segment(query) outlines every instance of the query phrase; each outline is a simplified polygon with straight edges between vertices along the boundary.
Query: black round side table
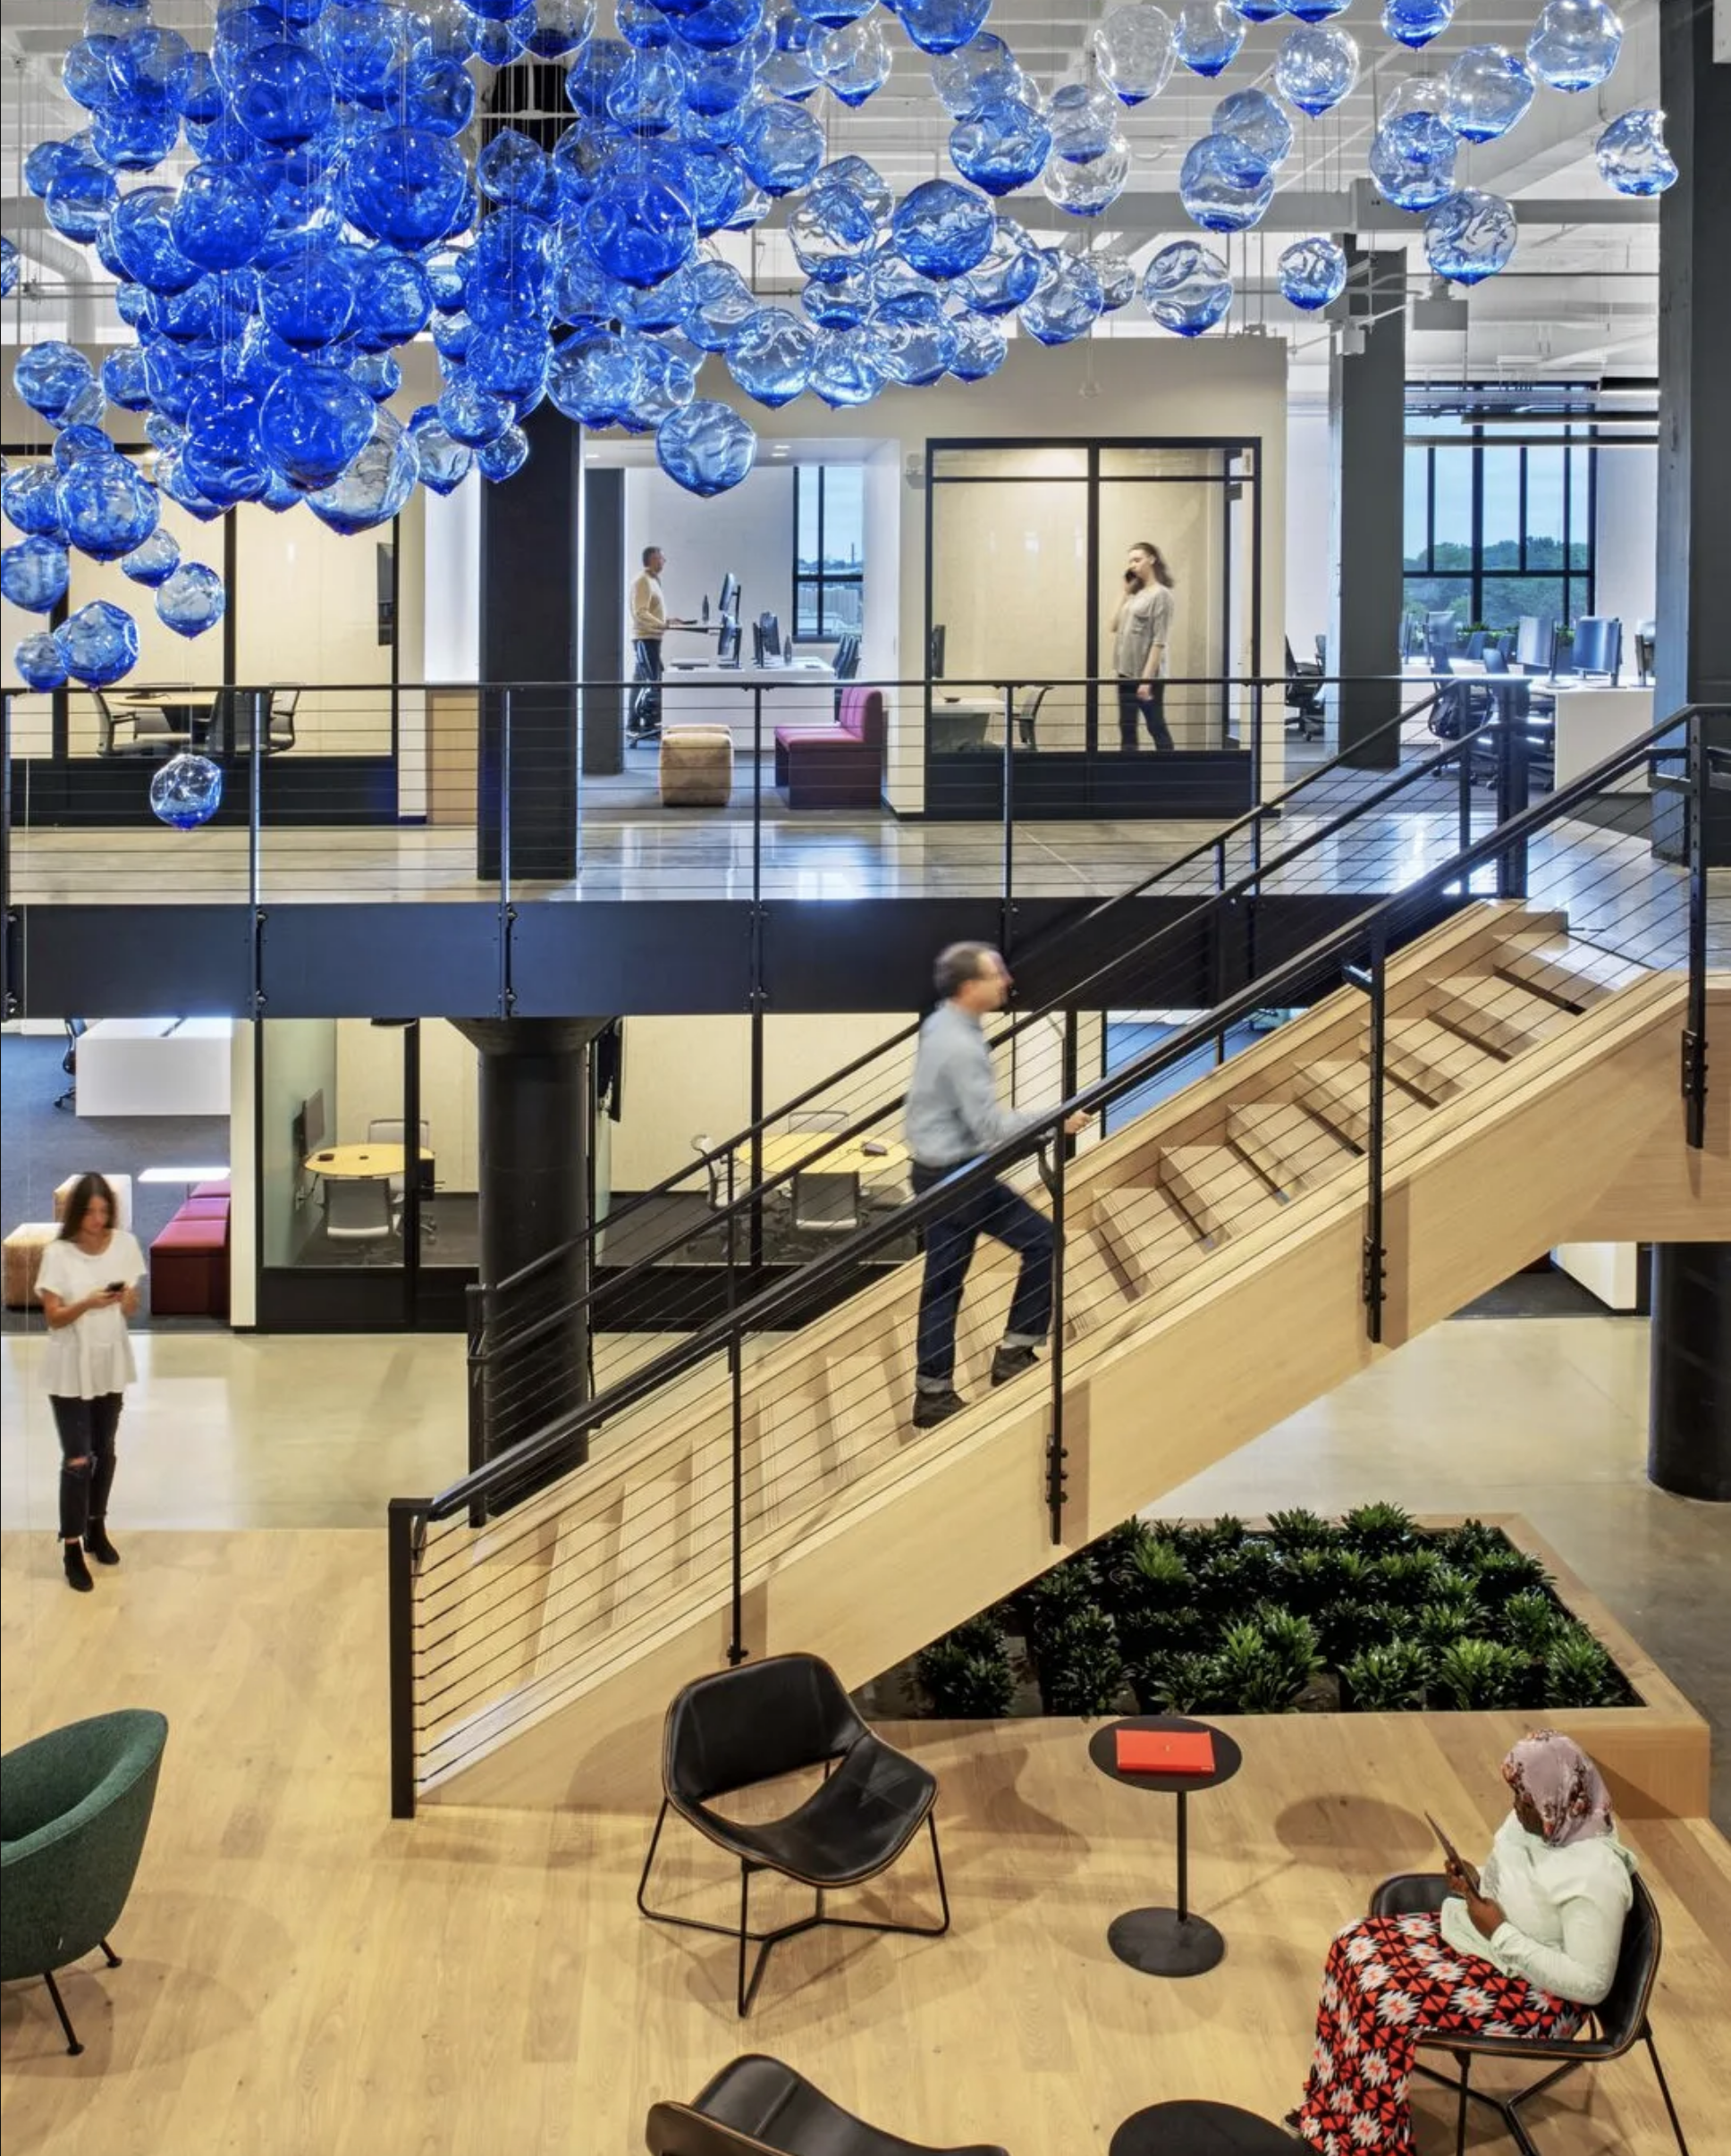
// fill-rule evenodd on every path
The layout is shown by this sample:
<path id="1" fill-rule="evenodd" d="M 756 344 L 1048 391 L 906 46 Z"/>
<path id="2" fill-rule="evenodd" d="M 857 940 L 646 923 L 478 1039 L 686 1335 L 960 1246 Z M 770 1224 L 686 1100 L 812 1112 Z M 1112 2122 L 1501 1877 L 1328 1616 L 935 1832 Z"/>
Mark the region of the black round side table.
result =
<path id="1" fill-rule="evenodd" d="M 1181 1978 L 1206 1972 L 1221 1960 L 1226 1944 L 1215 1926 L 1189 1910 L 1187 1896 L 1187 1797 L 1191 1791 L 1220 1786 L 1236 1775 L 1243 1761 L 1240 1748 L 1231 1737 L 1204 1722 L 1177 1716 L 1129 1717 L 1098 1729 L 1089 1739 L 1089 1754 L 1097 1769 L 1124 1785 L 1177 1797 L 1177 1908 L 1153 1907 L 1128 1910 L 1112 1920 L 1107 1941 L 1120 1960 L 1145 1974 Z M 1140 1773 L 1119 1769 L 1115 1756 L 1118 1731 L 1210 1733 L 1213 1741 L 1215 1769 L 1211 1774 Z"/>
<path id="2" fill-rule="evenodd" d="M 1158 2104 L 1133 2114 L 1118 2127 L 1110 2144 L 1110 2156 L 1295 2156 L 1299 2146 L 1282 2127 L 1234 2106 L 1206 2101 L 1182 2101 Z"/>

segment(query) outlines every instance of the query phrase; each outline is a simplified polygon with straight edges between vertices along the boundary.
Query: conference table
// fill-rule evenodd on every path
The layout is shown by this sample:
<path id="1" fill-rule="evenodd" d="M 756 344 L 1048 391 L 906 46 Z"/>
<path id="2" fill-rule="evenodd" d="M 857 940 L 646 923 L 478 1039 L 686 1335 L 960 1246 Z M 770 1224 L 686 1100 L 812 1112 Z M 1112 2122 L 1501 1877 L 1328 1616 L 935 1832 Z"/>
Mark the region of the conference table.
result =
<path id="1" fill-rule="evenodd" d="M 899 1140 L 866 1136 L 849 1138 L 834 1144 L 835 1133 L 818 1130 L 764 1133 L 760 1141 L 763 1178 L 771 1181 L 790 1174 L 826 1146 L 832 1147 L 812 1163 L 815 1174 L 857 1175 L 864 1183 L 905 1176 L 910 1161 L 907 1148 Z M 752 1166 L 752 1148 L 748 1141 L 734 1149 L 734 1166 L 743 1188 L 748 1188 Z"/>
<path id="2" fill-rule="evenodd" d="M 302 1164 L 305 1172 L 331 1180 L 381 1180 L 404 1176 L 407 1171 L 408 1150 L 403 1144 L 371 1143 L 341 1145 L 325 1149 L 306 1157 Z M 431 1161 L 435 1156 L 429 1149 L 421 1149 L 421 1161 Z"/>
<path id="3" fill-rule="evenodd" d="M 934 753 L 979 750 L 988 745 L 988 736 L 994 724 L 1002 724 L 1003 702 L 969 697 L 933 695 L 931 704 L 927 746 Z"/>
<path id="4" fill-rule="evenodd" d="M 765 752 L 773 748 L 776 726 L 826 726 L 833 721 L 835 677 L 832 666 L 818 661 L 722 667 L 708 662 L 689 665 L 675 661 L 667 665 L 661 682 L 662 730 L 702 725 L 727 727 L 738 751 L 748 754 L 756 739 L 757 690 L 761 690 L 761 741 Z"/>

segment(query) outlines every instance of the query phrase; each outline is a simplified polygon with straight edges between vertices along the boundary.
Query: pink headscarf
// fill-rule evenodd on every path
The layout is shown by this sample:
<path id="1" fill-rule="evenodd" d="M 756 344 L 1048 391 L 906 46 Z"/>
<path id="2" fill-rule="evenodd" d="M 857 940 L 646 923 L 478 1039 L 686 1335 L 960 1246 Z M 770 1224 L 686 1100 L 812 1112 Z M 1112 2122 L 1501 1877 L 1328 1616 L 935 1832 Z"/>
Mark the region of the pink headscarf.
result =
<path id="1" fill-rule="evenodd" d="M 1541 1731 L 1516 1742 L 1501 1765 L 1504 1781 L 1517 1793 L 1529 1800 L 1540 1815 L 1546 1845 L 1558 1848 L 1614 1832 L 1611 1798 L 1597 1765 L 1573 1739 L 1555 1731 Z"/>

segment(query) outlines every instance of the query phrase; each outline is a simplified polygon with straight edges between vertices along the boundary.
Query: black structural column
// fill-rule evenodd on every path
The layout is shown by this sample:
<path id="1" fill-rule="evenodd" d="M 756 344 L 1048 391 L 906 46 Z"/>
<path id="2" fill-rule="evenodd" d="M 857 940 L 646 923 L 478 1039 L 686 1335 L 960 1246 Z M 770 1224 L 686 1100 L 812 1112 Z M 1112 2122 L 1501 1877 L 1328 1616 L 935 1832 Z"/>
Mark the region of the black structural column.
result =
<path id="1" fill-rule="evenodd" d="M 1650 1477 L 1659 1486 L 1681 1496 L 1731 1503 L 1731 1243 L 1656 1244 L 1652 1251 Z"/>
<path id="2" fill-rule="evenodd" d="M 628 678 L 625 631 L 627 598 L 624 574 L 624 469 L 591 467 L 583 476 L 583 603 L 581 614 L 582 674 L 586 681 L 619 682 Z M 624 770 L 624 690 L 585 690 L 581 708 L 582 770 L 585 776 L 615 776 Z"/>
<path id="3" fill-rule="evenodd" d="M 535 1261 L 559 1253 L 524 1291 L 491 1297 L 490 1318 L 510 1329 L 575 1305 L 588 1285 L 587 1251 L 590 1095 L 588 1067 L 589 1045 L 611 1021 L 604 1018 L 455 1020 L 480 1054 L 480 1274 L 483 1285 L 493 1290 Z M 484 1404 L 482 1459 L 490 1459 L 588 1398 L 589 1330 L 586 1313 L 579 1312 L 522 1353 L 513 1355 Z M 536 1482 L 584 1461 L 587 1440 L 580 1437 Z"/>
<path id="4" fill-rule="evenodd" d="M 477 875 L 498 879 L 508 814 L 511 878 L 562 880 L 576 875 L 578 850 L 578 717 L 574 686 L 511 690 L 507 703 L 505 684 L 574 684 L 577 678 L 581 481 L 580 429 L 554 407 L 545 403 L 522 423 L 531 448 L 528 461 L 509 482 L 482 489 L 480 544 L 480 670 L 484 684 L 477 778 Z"/>
<path id="5" fill-rule="evenodd" d="M 1406 257 L 1399 250 L 1369 251 L 1349 244 L 1348 315 L 1330 370 L 1333 591 L 1329 647 L 1330 671 L 1343 676 L 1398 676 L 1403 587 L 1406 347 Z M 1394 767 L 1399 748 L 1392 737 L 1352 757 L 1355 746 L 1393 717 L 1400 706 L 1397 678 L 1336 689 L 1338 750 L 1365 766 Z"/>

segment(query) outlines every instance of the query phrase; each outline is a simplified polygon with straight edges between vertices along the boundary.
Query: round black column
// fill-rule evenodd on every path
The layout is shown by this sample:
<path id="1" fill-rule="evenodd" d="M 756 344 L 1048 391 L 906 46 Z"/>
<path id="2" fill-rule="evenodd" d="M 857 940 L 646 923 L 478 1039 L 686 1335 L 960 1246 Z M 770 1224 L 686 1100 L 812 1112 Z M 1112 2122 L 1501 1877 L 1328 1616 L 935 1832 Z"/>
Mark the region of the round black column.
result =
<path id="1" fill-rule="evenodd" d="M 609 1023 L 607 1018 L 454 1020 L 479 1052 L 479 1184 L 480 1277 L 486 1294 L 488 1331 L 495 1339 L 570 1311 L 519 1350 L 506 1350 L 487 1366 L 475 1467 L 545 1428 L 589 1397 L 589 1328 L 587 1311 L 572 1310 L 588 1285 L 589 1045 Z M 511 1498 L 515 1499 L 587 1459 L 587 1436 L 578 1435 Z M 531 1279 L 515 1283 L 513 1276 L 537 1264 Z"/>
<path id="2" fill-rule="evenodd" d="M 1731 1243 L 1680 1243 L 1652 1246 L 1650 1455 L 1649 1474 L 1654 1484 L 1676 1495 L 1703 1500 L 1731 1503 Z"/>

